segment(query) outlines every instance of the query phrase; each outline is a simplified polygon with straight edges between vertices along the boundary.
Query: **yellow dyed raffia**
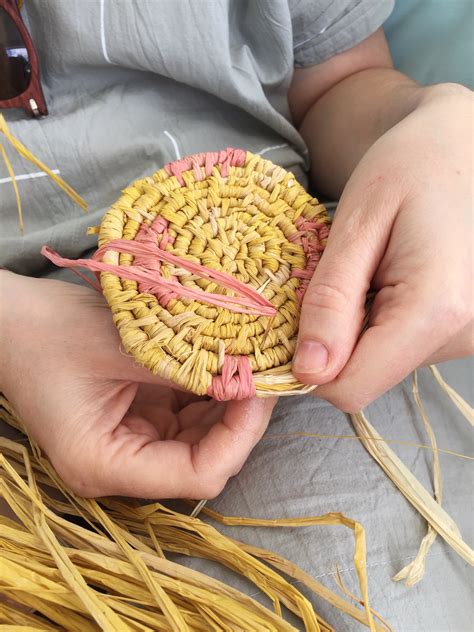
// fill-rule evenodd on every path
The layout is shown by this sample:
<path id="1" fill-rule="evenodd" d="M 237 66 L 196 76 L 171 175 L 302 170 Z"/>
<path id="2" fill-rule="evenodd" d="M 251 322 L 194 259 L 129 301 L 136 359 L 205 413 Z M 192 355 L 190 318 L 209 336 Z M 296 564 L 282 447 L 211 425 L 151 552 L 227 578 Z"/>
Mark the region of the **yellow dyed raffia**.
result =
<path id="1" fill-rule="evenodd" d="M 109 304 L 125 350 L 154 373 L 200 395 L 207 394 L 214 376 L 221 373 L 225 355 L 245 356 L 250 363 L 257 396 L 301 394 L 314 388 L 300 384 L 291 373 L 291 362 L 295 348 L 300 307 L 301 279 L 294 275 L 307 267 L 307 256 L 302 244 L 308 232 L 303 222 L 313 222 L 326 229 L 330 222 L 325 207 L 303 189 L 293 174 L 258 156 L 246 151 L 245 165 L 230 167 L 226 176 L 222 176 L 219 164 L 215 165 L 210 176 L 198 179 L 192 167 L 182 174 L 184 185 L 164 169 L 127 187 L 103 218 L 99 232 L 99 247 L 115 239 L 135 240 L 143 224 L 150 225 L 159 217 L 166 221 L 169 242 L 165 249 L 180 258 L 227 274 L 257 291 L 277 309 L 274 317 L 243 314 L 205 303 L 205 291 L 233 295 L 213 280 L 205 279 L 170 264 L 161 264 L 161 274 L 166 278 L 176 277 L 183 286 L 204 291 L 202 302 L 176 296 L 164 305 L 152 294 L 140 291 L 139 283 L 108 272 L 101 273 L 102 290 Z M 108 250 L 101 261 L 113 265 L 130 266 L 134 260 L 131 254 Z M 325 235 L 320 242 L 321 251 L 326 241 Z"/>
<path id="2" fill-rule="evenodd" d="M 323 585 L 295 565 L 278 554 L 234 540 L 203 521 L 172 510 L 157 502 L 141 506 L 134 500 L 103 499 L 98 501 L 78 497 L 66 487 L 33 440 L 27 445 L 0 437 L 0 503 L 3 497 L 11 517 L 0 514 L 0 625 L 26 625 L 29 629 L 106 630 L 113 632 L 124 630 L 205 631 L 210 630 L 297 631 L 284 617 L 283 607 L 293 613 L 305 631 L 312 632 L 334 632 L 334 628 L 314 609 L 310 602 L 287 577 L 295 580 L 345 614 L 374 631 L 381 632 L 385 629 L 373 620 L 381 617 L 368 605 L 364 530 L 360 524 L 338 513 L 323 516 L 274 520 L 224 516 L 211 510 L 203 510 L 217 522 L 255 527 L 304 527 L 320 525 L 344 525 L 355 532 L 354 561 L 361 587 L 362 610 Z M 271 601 L 273 612 L 245 594 L 219 581 L 166 558 L 169 552 L 213 560 L 243 576 Z M 0 419 L 18 429 L 25 430 L 7 400 L 0 396 Z"/>

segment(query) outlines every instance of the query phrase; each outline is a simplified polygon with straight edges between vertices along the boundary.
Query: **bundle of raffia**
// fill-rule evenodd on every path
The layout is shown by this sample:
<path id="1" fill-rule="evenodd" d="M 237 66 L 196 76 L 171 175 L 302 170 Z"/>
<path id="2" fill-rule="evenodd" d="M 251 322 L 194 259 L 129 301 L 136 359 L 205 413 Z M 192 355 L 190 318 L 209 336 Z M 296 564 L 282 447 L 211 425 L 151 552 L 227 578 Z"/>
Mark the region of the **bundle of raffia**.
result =
<path id="1" fill-rule="evenodd" d="M 171 163 L 152 176 L 133 183 L 105 215 L 98 231 L 100 246 L 91 260 L 66 260 L 46 246 L 42 252 L 58 266 L 87 268 L 97 274 L 98 283 L 92 282 L 107 298 L 125 350 L 148 369 L 183 388 L 224 400 L 252 396 L 301 394 L 311 389 L 297 382 L 291 371 L 301 301 L 328 237 L 329 220 L 324 207 L 301 187 L 291 173 L 249 152 L 230 150 L 196 155 Z M 75 496 L 63 483 L 34 441 L 24 442 L 0 438 L 0 493 L 12 517 L 0 515 L 0 627 L 10 630 L 198 630 L 295 630 L 282 615 L 282 605 L 298 617 L 305 631 L 334 630 L 291 582 L 291 577 L 373 631 L 390 628 L 369 606 L 363 526 L 341 514 L 279 520 L 226 517 L 204 508 L 203 512 L 220 523 L 279 528 L 318 525 L 344 525 L 355 532 L 354 562 L 359 579 L 361 597 L 354 597 L 339 581 L 344 599 L 277 554 L 233 540 L 205 522 L 157 503 L 141 505 L 133 501 L 110 499 L 96 501 Z M 423 576 L 425 555 L 438 533 L 470 564 L 474 556 L 441 506 L 438 448 L 421 403 L 417 400 L 430 440 L 434 456 L 435 500 L 407 470 L 361 412 L 351 417 L 360 441 L 409 500 L 428 521 L 429 528 L 417 558 L 396 577 L 413 584 Z M 273 603 L 273 612 L 237 590 L 166 558 L 168 552 L 216 560 L 254 583 Z M 0 115 L 0 130 L 20 154 L 48 173 L 72 197 L 84 206 L 83 200 L 14 138 Z M 24 433 L 23 425 L 5 398 L 0 397 L 0 419 Z M 472 410 L 443 380 L 434 368 L 435 377 L 458 408 L 472 421 Z M 4 149 L 0 144 L 16 192 L 22 229 L 21 206 L 12 169 Z"/>
<path id="2" fill-rule="evenodd" d="M 384 630 L 387 626 L 374 623 L 375 613 L 368 608 L 364 529 L 360 524 L 340 514 L 282 520 L 264 520 L 236 517 L 225 517 L 206 509 L 207 515 L 221 523 L 277 528 L 319 525 L 343 525 L 354 531 L 355 541 L 354 560 L 365 605 L 364 610 L 354 606 L 350 592 L 348 600 L 335 593 L 277 554 L 233 540 L 201 520 L 171 510 L 159 503 L 143 505 L 127 500 L 105 499 L 99 502 L 78 497 L 65 487 L 46 458 L 32 440 L 29 446 L 0 437 L 0 494 L 12 512 L 12 518 L 0 515 L 0 624 L 31 630 L 97 630 L 119 631 L 138 630 L 207 631 L 211 630 L 282 631 L 297 630 L 282 617 L 283 606 L 296 616 L 305 630 L 328 632 L 335 629 L 316 613 L 310 602 L 291 582 L 292 578 L 348 615 L 373 630 Z M 166 553 L 178 553 L 217 561 L 250 580 L 273 603 L 273 612 L 250 597 L 227 585 L 166 558 Z M 0 419 L 19 429 L 23 426 L 5 399 L 0 397 Z"/>

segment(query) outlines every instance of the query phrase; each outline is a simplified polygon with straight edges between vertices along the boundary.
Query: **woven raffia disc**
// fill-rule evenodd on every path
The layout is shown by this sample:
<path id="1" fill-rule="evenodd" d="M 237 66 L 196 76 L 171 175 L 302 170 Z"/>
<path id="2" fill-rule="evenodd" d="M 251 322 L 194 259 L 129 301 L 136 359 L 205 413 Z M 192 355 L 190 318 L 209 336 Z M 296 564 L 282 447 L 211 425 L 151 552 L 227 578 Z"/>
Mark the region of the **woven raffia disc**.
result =
<path id="1" fill-rule="evenodd" d="M 322 253 L 328 234 L 329 219 L 324 206 L 306 192 L 290 172 L 249 152 L 229 149 L 219 152 L 194 155 L 167 165 L 152 176 L 133 182 L 104 216 L 99 233 L 100 259 L 115 271 L 101 273 L 102 290 L 109 304 L 125 350 L 151 371 L 199 395 L 209 394 L 218 399 L 242 398 L 254 393 L 262 395 L 301 393 L 306 389 L 291 375 L 291 361 L 295 347 L 301 298 Z M 224 273 L 225 279 L 209 278 L 203 268 L 194 268 L 188 264 L 198 264 L 209 270 Z M 134 240 L 128 249 L 119 244 L 116 249 L 109 243 L 114 240 Z M 132 269 L 145 271 L 148 276 L 133 280 Z M 238 281 L 237 288 L 229 288 L 225 278 Z M 243 298 L 244 285 L 253 294 Z M 167 253 L 180 259 L 163 260 Z M 219 296 L 228 303 L 219 306 Z M 126 272 L 115 274 L 120 265 Z"/>

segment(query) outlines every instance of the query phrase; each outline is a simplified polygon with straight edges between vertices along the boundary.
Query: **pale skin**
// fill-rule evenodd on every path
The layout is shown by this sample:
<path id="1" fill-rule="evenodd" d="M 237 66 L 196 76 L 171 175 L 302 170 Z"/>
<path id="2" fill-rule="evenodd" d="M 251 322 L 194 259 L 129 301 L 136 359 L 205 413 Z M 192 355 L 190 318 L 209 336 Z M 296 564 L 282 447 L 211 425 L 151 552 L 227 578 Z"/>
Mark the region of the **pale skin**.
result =
<path id="1" fill-rule="evenodd" d="M 317 66 L 296 71 L 289 95 L 291 111 L 309 147 L 316 189 L 340 200 L 327 248 L 304 299 L 294 372 L 304 383 L 319 384 L 316 394 L 346 411 L 357 411 L 403 379 L 416 367 L 473 353 L 472 302 L 472 143 L 473 96 L 468 90 L 452 84 L 423 88 L 394 70 L 382 30 L 355 47 Z M 275 401 L 258 399 L 222 404 L 176 392 L 119 351 L 119 339 L 103 299 L 91 290 L 56 281 L 24 278 L 5 271 L 0 272 L 1 305 L 9 305 L 0 315 L 0 387 L 71 489 L 84 496 L 123 495 L 154 498 L 177 497 L 208 498 L 218 495 L 230 477 L 237 473 L 266 429 Z M 378 291 L 367 331 L 360 337 L 366 292 L 371 288 Z M 309 342 L 309 357 L 303 352 Z"/>

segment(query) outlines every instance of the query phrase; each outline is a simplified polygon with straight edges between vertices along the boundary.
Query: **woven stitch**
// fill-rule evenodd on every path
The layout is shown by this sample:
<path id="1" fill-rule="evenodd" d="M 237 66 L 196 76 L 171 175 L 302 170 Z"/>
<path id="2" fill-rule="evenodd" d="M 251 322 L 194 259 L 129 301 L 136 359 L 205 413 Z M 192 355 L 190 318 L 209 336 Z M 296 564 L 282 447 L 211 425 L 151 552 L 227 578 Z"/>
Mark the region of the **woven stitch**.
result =
<path id="1" fill-rule="evenodd" d="M 48 250 L 44 253 L 59 265 L 82 265 L 100 273 L 101 288 L 110 307 L 125 350 L 154 373 L 200 395 L 208 395 L 223 400 L 244 398 L 254 394 L 262 396 L 303 393 L 310 389 L 298 383 L 291 373 L 291 362 L 295 349 L 301 300 L 325 246 L 330 222 L 325 207 L 303 189 L 292 173 L 259 156 L 240 150 L 229 149 L 219 152 L 197 154 L 169 164 L 152 176 L 134 181 L 104 216 L 99 231 L 99 249 L 91 262 L 69 262 Z"/>

